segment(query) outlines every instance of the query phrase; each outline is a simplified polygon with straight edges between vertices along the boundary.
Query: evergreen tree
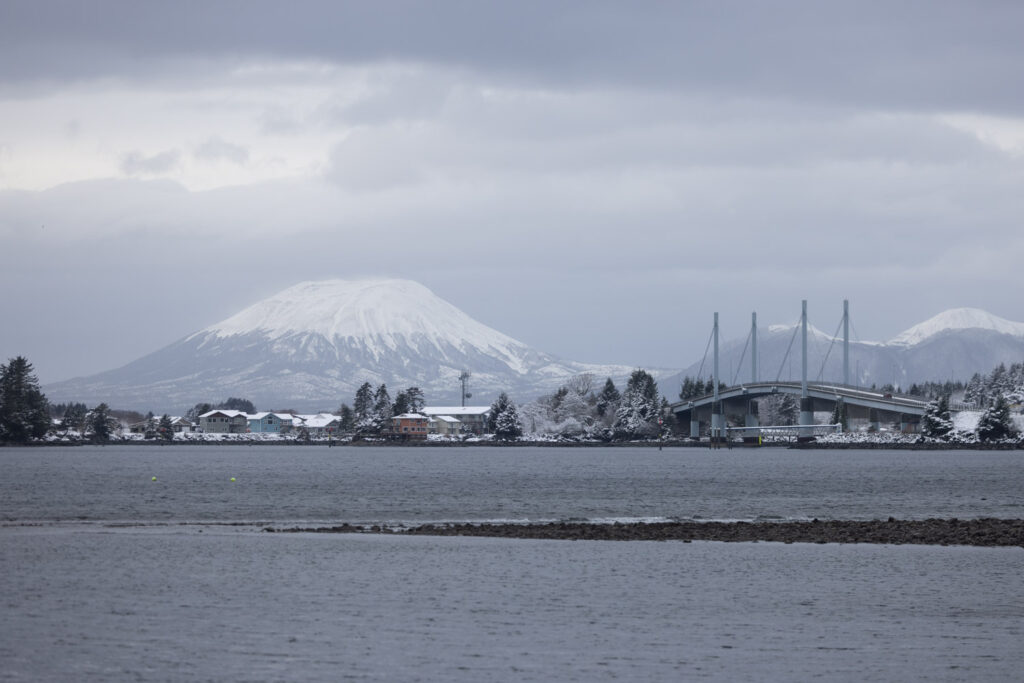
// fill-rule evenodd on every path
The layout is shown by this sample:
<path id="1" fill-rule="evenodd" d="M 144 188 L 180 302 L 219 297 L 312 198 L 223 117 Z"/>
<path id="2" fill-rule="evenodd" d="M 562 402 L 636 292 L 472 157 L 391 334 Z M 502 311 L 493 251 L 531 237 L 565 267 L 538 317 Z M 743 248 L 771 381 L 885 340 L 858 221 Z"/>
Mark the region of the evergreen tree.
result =
<path id="1" fill-rule="evenodd" d="M 950 413 L 948 395 L 943 394 L 928 404 L 921 421 L 922 434 L 929 437 L 942 438 L 948 435 L 954 429 Z"/>
<path id="2" fill-rule="evenodd" d="M 393 407 L 393 414 L 397 416 L 403 414 L 410 412 L 408 397 L 406 391 L 401 391 L 396 395 Z"/>
<path id="3" fill-rule="evenodd" d="M 85 427 L 85 421 L 88 410 L 84 404 L 79 403 L 75 404 L 70 404 L 65 410 L 61 422 L 61 429 L 65 432 L 72 431 L 82 432 Z"/>
<path id="4" fill-rule="evenodd" d="M 52 423 L 46 398 L 41 392 L 31 364 L 23 357 L 19 356 L 10 360 L 6 365 L 0 364 L 0 442 L 24 443 L 45 436 Z"/>
<path id="5" fill-rule="evenodd" d="M 373 390 L 372 385 L 368 382 L 364 382 L 359 388 L 355 395 L 353 407 L 354 416 L 357 424 L 370 418 L 373 410 Z"/>
<path id="6" fill-rule="evenodd" d="M 184 417 L 192 423 L 197 425 L 200 416 L 214 409 L 212 404 L 206 402 L 196 403 L 196 405 L 187 411 Z"/>
<path id="7" fill-rule="evenodd" d="M 225 410 L 236 410 L 244 413 L 251 414 L 257 412 L 254 404 L 247 399 L 231 397 L 215 407 L 218 409 Z"/>
<path id="8" fill-rule="evenodd" d="M 118 420 L 110 414 L 110 410 L 106 403 L 101 403 L 91 411 L 87 419 L 87 427 L 91 434 L 94 441 L 102 443 L 108 441 L 115 432 L 119 426 Z"/>
<path id="9" fill-rule="evenodd" d="M 353 410 L 346 404 L 342 404 L 338 410 L 339 420 L 339 432 L 346 433 L 352 431 L 355 426 L 355 420 Z"/>
<path id="10" fill-rule="evenodd" d="M 522 426 L 515 406 L 505 392 L 501 392 L 496 401 L 492 404 L 488 422 L 488 428 L 497 438 L 505 440 L 515 439 L 522 435 Z"/>
<path id="11" fill-rule="evenodd" d="M 386 385 L 382 383 L 375 392 L 372 418 L 374 427 L 378 432 L 383 430 L 390 426 L 393 414 L 393 406 Z"/>
<path id="12" fill-rule="evenodd" d="M 999 394 L 994 404 L 983 413 L 977 425 L 977 435 L 981 441 L 993 441 L 1003 439 L 1014 433 L 1008 406 L 1003 396 Z"/>
<path id="13" fill-rule="evenodd" d="M 604 386 L 598 396 L 596 406 L 596 411 L 599 416 L 604 417 L 609 410 L 614 412 L 621 398 L 620 394 L 611 378 L 608 376 Z"/>
<path id="14" fill-rule="evenodd" d="M 423 392 L 419 387 L 414 386 L 408 388 L 405 392 L 406 398 L 408 405 L 408 412 L 421 412 L 425 406 L 425 397 Z"/>
<path id="15" fill-rule="evenodd" d="M 761 422 L 767 426 L 786 426 L 796 424 L 798 416 L 798 404 L 793 395 L 786 393 L 770 394 L 759 402 L 759 406 L 761 414 Z"/>
<path id="16" fill-rule="evenodd" d="M 157 431 L 160 437 L 164 440 L 169 442 L 174 440 L 174 433 L 171 419 L 168 414 L 163 414 L 158 423 Z"/>
<path id="17" fill-rule="evenodd" d="M 656 421 L 659 415 L 657 386 L 652 376 L 644 370 L 638 369 L 632 373 L 617 410 L 613 427 L 615 434 L 621 438 L 649 437 L 657 433 Z"/>
<path id="18" fill-rule="evenodd" d="M 839 396 L 836 401 L 829 420 L 830 424 L 840 424 L 843 431 L 848 431 L 848 414 L 847 407 L 844 400 Z"/>

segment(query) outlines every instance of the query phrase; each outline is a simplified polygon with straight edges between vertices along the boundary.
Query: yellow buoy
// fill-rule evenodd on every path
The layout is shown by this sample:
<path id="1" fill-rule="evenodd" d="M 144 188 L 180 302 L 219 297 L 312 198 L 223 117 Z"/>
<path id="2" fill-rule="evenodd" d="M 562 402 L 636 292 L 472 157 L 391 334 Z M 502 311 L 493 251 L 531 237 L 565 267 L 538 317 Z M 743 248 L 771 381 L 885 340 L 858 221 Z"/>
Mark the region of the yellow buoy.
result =
<path id="1" fill-rule="evenodd" d="M 151 480 L 154 481 L 158 480 L 157 479 L 157 477 L 153 476 Z"/>
<path id="2" fill-rule="evenodd" d="M 230 481 L 233 482 L 237 481 L 235 477 L 231 477 Z"/>

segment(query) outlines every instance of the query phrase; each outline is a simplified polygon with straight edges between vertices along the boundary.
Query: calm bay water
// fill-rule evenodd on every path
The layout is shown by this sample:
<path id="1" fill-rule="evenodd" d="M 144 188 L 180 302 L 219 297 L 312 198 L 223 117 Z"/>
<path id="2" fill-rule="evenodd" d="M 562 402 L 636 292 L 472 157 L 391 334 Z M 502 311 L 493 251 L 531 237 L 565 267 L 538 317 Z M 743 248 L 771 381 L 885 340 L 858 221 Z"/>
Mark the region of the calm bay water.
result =
<path id="1" fill-rule="evenodd" d="M 114 446 L 0 450 L 4 476 L 0 482 L 0 519 L 9 521 L 248 522 L 284 524 L 293 522 L 408 523 L 446 521 L 675 518 L 686 519 L 851 519 L 953 517 L 1024 517 L 1024 458 L 1016 452 L 970 452 L 731 450 L 624 448 L 397 448 Z"/>
<path id="2" fill-rule="evenodd" d="M 512 680 L 1017 680 L 1024 667 L 1024 549 L 1008 548 L 550 541 L 261 533 L 263 524 L 579 519 L 841 519 L 1024 516 L 1024 461 L 1016 452 L 728 451 L 629 449 L 374 449 L 270 447 L 111 447 L 55 449 L 0 449 L 0 681 Z"/>

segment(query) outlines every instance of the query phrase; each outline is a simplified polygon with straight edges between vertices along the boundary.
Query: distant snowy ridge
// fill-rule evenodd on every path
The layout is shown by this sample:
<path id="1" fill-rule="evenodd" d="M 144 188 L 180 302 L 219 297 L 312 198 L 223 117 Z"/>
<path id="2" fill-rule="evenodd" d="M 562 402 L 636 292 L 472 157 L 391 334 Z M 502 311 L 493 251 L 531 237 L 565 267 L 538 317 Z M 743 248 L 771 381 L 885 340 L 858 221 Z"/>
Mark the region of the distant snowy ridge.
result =
<path id="1" fill-rule="evenodd" d="M 913 346 L 941 333 L 953 330 L 982 329 L 1024 338 L 1024 323 L 1010 321 L 999 317 L 980 309 L 972 308 L 957 308 L 945 311 L 906 330 L 889 341 L 891 345 Z"/>

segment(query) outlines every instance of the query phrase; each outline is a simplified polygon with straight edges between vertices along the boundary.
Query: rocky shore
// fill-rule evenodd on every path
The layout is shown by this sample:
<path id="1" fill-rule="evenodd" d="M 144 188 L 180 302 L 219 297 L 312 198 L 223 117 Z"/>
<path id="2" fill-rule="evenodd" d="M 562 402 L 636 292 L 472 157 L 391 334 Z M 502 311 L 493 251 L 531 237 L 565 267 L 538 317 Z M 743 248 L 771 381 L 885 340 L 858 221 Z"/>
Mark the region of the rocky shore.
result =
<path id="1" fill-rule="evenodd" d="M 365 527 L 347 524 L 330 527 L 264 528 L 268 532 L 363 533 L 443 536 L 471 536 L 525 539 L 636 541 L 692 541 L 814 543 L 852 543 L 987 546 L 1016 546 L 1024 548 L 1024 519 L 999 519 L 989 518 L 968 520 L 950 519 L 900 520 L 890 518 L 886 520 L 861 521 L 757 522 L 685 522 L 605 524 L 562 522 L 538 524 L 475 524 L 425 525 L 409 528 L 392 528 L 385 526 Z"/>

